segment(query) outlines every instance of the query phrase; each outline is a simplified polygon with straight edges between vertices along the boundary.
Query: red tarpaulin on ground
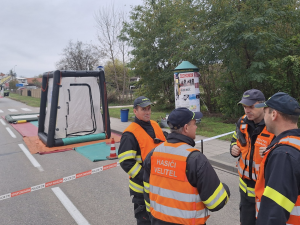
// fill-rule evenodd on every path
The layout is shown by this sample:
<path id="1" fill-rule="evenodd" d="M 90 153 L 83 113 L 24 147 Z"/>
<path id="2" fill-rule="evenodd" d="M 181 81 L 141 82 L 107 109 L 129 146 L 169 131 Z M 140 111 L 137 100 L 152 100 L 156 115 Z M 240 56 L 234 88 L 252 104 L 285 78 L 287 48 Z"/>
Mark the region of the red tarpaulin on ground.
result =
<path id="1" fill-rule="evenodd" d="M 11 124 L 14 129 L 15 129 L 24 137 L 26 137 L 37 136 L 38 132 L 38 127 L 37 127 L 31 123 L 29 122 L 25 122 L 27 123 L 15 124 L 11 123 L 13 124 Z"/>
<path id="2" fill-rule="evenodd" d="M 101 140 L 88 142 L 79 143 L 70 145 L 62 146 L 51 147 L 51 148 L 45 146 L 45 144 L 37 137 L 39 136 L 32 136 L 24 137 L 23 139 L 28 148 L 32 155 L 33 154 L 38 153 L 42 154 L 47 152 L 50 153 L 51 151 L 51 153 L 63 151 L 72 150 L 73 148 L 82 146 L 94 144 L 102 142 L 107 142 L 105 143 L 110 144 L 111 142 L 111 138 L 114 138 L 115 142 L 120 142 L 120 140 L 121 136 L 117 134 L 113 133 L 112 133 L 110 139 Z"/>
<path id="3" fill-rule="evenodd" d="M 69 145 L 63 146 L 52 147 L 50 148 L 45 146 L 45 144 L 39 139 L 37 135 L 38 133 L 38 127 L 33 124 L 29 122 L 25 122 L 27 123 L 15 124 L 11 124 L 23 137 L 23 139 L 27 146 L 29 150 L 32 154 L 38 153 L 43 154 L 73 150 L 73 148 L 88 145 L 102 142 L 106 142 L 106 144 L 110 144 L 111 143 L 111 139 L 100 140 L 96 141 L 86 142 Z M 111 134 L 111 138 L 114 138 L 115 142 L 120 142 L 121 135 L 112 132 Z"/>

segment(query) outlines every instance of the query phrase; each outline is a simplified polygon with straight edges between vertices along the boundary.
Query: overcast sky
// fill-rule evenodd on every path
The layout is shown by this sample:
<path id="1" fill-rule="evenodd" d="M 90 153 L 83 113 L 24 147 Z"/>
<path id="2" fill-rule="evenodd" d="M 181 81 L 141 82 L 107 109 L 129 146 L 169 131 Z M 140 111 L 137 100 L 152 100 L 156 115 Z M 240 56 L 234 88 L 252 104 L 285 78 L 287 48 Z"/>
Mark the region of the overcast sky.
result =
<path id="1" fill-rule="evenodd" d="M 61 57 L 62 50 L 67 46 L 69 40 L 86 42 L 97 44 L 97 33 L 94 15 L 100 7 L 106 7 L 113 2 L 116 9 L 118 7 L 127 12 L 131 10 L 130 6 L 134 6 L 143 4 L 143 0 L 54 0 L 47 1 L 37 0 L 0 0 L 0 72 L 7 74 L 11 68 L 16 71 L 18 77 L 33 77 L 48 71 L 55 70 L 55 64 Z"/>

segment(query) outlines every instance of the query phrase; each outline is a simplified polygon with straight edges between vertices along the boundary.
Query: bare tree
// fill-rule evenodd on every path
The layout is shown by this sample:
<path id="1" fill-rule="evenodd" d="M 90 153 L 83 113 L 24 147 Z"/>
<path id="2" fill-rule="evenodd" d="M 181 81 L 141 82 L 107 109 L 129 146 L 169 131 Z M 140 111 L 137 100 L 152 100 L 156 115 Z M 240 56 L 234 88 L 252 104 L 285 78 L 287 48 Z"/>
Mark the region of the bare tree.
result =
<path id="1" fill-rule="evenodd" d="M 57 69 L 64 70 L 91 70 L 99 64 L 99 59 L 101 55 L 101 51 L 100 53 L 93 45 L 89 44 L 84 44 L 83 42 L 79 41 L 75 42 L 69 41 L 69 43 L 67 47 L 63 49 L 62 58 L 61 60 L 56 63 L 56 64 Z"/>
<path id="2" fill-rule="evenodd" d="M 121 13 L 115 10 L 113 3 L 112 5 L 100 8 L 95 15 L 96 25 L 98 33 L 98 39 L 100 43 L 99 47 L 106 55 L 110 60 L 112 62 L 114 75 L 114 81 L 118 92 L 120 91 L 120 87 L 117 81 L 119 76 L 116 66 L 116 61 L 119 56 L 120 52 L 120 41 L 118 37 L 121 33 L 122 27 L 122 20 Z M 123 95 L 124 93 L 124 86 L 123 88 Z"/>
<path id="3" fill-rule="evenodd" d="M 122 58 L 123 68 L 123 97 L 125 94 L 125 90 L 128 89 L 129 91 L 129 85 L 125 85 L 127 84 L 126 80 L 128 79 L 128 84 L 130 79 L 128 73 L 128 69 L 126 66 L 126 56 L 128 56 L 129 48 L 129 47 L 128 43 L 126 39 L 122 38 L 122 34 L 120 33 L 118 37 L 119 39 L 119 47 Z M 126 13 L 122 12 L 124 13 L 120 13 L 120 18 L 123 25 L 126 21 Z M 125 100 L 127 100 L 127 96 L 126 94 Z"/>

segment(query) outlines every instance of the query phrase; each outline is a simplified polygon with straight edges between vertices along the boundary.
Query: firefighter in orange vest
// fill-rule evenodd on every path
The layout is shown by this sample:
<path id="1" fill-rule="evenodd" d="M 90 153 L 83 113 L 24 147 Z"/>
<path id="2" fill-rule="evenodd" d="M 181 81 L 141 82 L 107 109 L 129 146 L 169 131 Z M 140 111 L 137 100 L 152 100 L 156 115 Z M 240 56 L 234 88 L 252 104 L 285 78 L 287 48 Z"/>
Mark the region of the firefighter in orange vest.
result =
<path id="1" fill-rule="evenodd" d="M 255 186 L 258 175 L 259 167 L 262 160 L 262 152 L 271 142 L 274 137 L 272 133 L 268 132 L 265 126 L 264 117 L 264 110 L 260 108 L 254 108 L 255 105 L 265 101 L 265 98 L 262 92 L 256 89 L 251 89 L 244 92 L 242 99 L 238 104 L 242 104 L 244 109 L 245 115 L 238 120 L 237 128 L 233 135 L 230 148 L 230 152 L 233 157 L 239 157 L 239 160 L 237 164 L 239 176 L 240 204 L 240 219 L 241 225 L 255 225 L 256 218 L 255 215 Z"/>
<path id="2" fill-rule="evenodd" d="M 144 169 L 142 163 L 149 152 L 155 147 L 165 141 L 165 135 L 158 124 L 154 121 L 150 120 L 151 110 L 151 105 L 153 105 L 149 99 L 143 96 L 140 96 L 134 100 L 134 107 L 133 111 L 135 115 L 135 120 L 124 131 L 121 138 L 118 154 L 119 161 L 122 168 L 129 176 L 129 186 L 130 196 L 133 196 L 132 201 L 134 204 L 134 214 L 138 225 L 149 225 L 151 224 L 146 210 L 143 193 L 143 177 Z"/>
<path id="3" fill-rule="evenodd" d="M 256 225 L 300 225 L 300 130 L 297 125 L 300 113 L 300 106 L 296 100 L 284 92 L 279 92 L 275 94 L 264 103 L 256 105 L 255 107 L 264 107 L 265 114 L 264 119 L 268 130 L 277 136 L 268 147 L 264 153 L 264 157 L 260 167 L 259 175 L 255 189 L 256 199 L 257 218 Z"/>
<path id="4" fill-rule="evenodd" d="M 187 225 L 196 224 L 205 224 L 210 215 L 209 211 L 216 211 L 221 209 L 228 202 L 230 195 L 230 191 L 226 184 L 221 183 L 216 173 L 206 158 L 198 149 L 194 148 L 195 144 L 194 140 L 196 133 L 196 119 L 203 117 L 201 112 L 193 112 L 186 108 L 177 108 L 171 112 L 168 118 L 168 124 L 171 129 L 171 133 L 167 136 L 167 141 L 158 146 L 149 153 L 144 162 L 144 192 L 146 207 L 149 214 L 152 225 L 162 225 L 183 224 Z"/>

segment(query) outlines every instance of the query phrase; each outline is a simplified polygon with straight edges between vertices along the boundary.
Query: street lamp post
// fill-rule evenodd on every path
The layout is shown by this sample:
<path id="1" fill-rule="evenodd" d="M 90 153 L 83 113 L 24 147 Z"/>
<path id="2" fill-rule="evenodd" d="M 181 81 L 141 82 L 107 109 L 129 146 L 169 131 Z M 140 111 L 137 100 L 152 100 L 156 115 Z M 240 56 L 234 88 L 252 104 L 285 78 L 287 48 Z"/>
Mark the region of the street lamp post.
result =
<path id="1" fill-rule="evenodd" d="M 15 67 L 18 65 L 15 65 L 14 68 L 14 75 L 15 73 Z"/>

